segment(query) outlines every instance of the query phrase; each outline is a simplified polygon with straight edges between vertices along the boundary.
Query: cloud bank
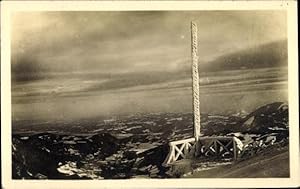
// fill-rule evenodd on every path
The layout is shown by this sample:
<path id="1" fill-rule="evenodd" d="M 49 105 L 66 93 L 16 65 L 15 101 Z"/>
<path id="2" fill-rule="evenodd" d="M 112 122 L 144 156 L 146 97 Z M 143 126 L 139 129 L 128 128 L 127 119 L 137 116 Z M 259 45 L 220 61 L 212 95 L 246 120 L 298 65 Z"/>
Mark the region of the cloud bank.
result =
<path id="1" fill-rule="evenodd" d="M 123 114 L 138 112 L 184 112 L 192 110 L 191 95 L 190 26 L 191 20 L 198 24 L 199 64 L 200 69 L 207 67 L 211 70 L 215 70 L 214 65 L 231 70 L 231 65 L 226 64 L 228 58 L 239 62 L 233 66 L 249 68 L 252 58 L 258 52 L 266 52 L 252 67 L 260 63 L 259 60 L 268 60 L 268 53 L 273 54 L 269 50 L 259 51 L 266 45 L 280 40 L 283 45 L 287 37 L 286 12 L 282 11 L 140 11 L 121 12 L 115 11 L 101 12 L 16 12 L 12 17 L 11 33 L 12 38 L 11 51 L 13 117 L 27 119 L 57 117 L 67 117 L 76 118 L 100 115 Z M 229 91 L 227 98 L 229 104 L 236 103 L 234 107 L 240 108 L 240 98 L 244 99 L 243 95 L 237 99 L 229 95 L 240 90 L 280 90 L 286 87 L 286 71 L 274 70 L 271 75 L 262 74 L 258 76 L 244 77 L 244 73 L 224 72 L 222 76 L 212 75 L 201 77 L 202 97 L 209 93 L 215 92 L 217 96 L 207 96 L 211 100 L 203 100 L 210 103 L 202 103 L 202 110 L 215 109 L 214 102 L 223 100 L 218 95 Z M 222 78 L 207 84 L 208 80 L 225 76 L 226 74 L 239 75 L 238 79 L 227 78 L 237 88 L 232 88 L 230 83 L 224 83 Z M 257 94 L 251 94 L 252 102 L 257 98 Z M 248 86 L 239 86 L 238 82 L 245 82 Z M 276 93 L 278 99 L 282 98 L 282 94 Z M 276 87 L 270 80 L 277 82 Z M 248 49 L 254 49 L 249 55 Z M 284 54 L 280 60 L 285 60 Z M 215 88 L 210 84 L 217 84 Z"/>
<path id="2" fill-rule="evenodd" d="M 282 11 L 215 11 L 181 12 L 177 11 L 129 12 L 105 12 L 19 12 L 14 14 L 12 18 L 12 68 L 13 74 L 21 74 L 28 75 L 27 79 L 34 78 L 52 72 L 73 72 L 96 71 L 105 74 L 146 73 L 166 71 L 167 72 L 178 72 L 190 66 L 190 21 L 193 20 L 198 24 L 199 48 L 200 63 L 204 63 L 212 60 L 219 56 L 245 48 L 269 42 L 286 38 L 286 14 Z"/>

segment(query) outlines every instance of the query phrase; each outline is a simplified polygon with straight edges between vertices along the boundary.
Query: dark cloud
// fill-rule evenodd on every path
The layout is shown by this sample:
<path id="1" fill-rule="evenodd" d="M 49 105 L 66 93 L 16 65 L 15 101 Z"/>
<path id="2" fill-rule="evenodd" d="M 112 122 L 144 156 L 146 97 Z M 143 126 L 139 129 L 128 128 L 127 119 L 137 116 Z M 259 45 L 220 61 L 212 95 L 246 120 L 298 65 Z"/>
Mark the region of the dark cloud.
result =
<path id="1" fill-rule="evenodd" d="M 260 51 L 261 44 L 270 44 L 270 42 L 286 39 L 286 12 L 282 11 L 137 11 L 123 11 L 75 12 L 67 12 L 16 12 L 12 17 L 12 28 L 11 52 L 13 116 L 29 118 L 42 116 L 46 117 L 57 117 L 63 114 L 68 114 L 73 118 L 80 118 L 83 114 L 92 115 L 100 115 L 117 113 L 162 111 L 171 112 L 192 110 L 191 97 L 190 25 L 191 20 L 196 22 L 198 26 L 199 58 L 200 69 L 215 70 L 216 65 L 224 70 L 230 70 L 243 67 L 251 63 L 253 69 L 260 62 L 250 63 L 256 52 L 261 52 L 263 61 L 267 60 L 271 51 Z M 205 86 L 205 76 L 200 86 L 210 90 L 201 90 L 203 96 L 208 91 L 214 91 L 219 95 L 224 89 L 217 86 L 224 84 L 220 81 L 209 83 L 215 84 L 216 89 L 211 89 L 209 85 Z M 220 103 L 214 103 L 217 97 L 208 95 L 209 100 L 216 106 Z M 234 59 L 235 63 L 231 65 L 225 63 L 230 59 Z M 234 82 L 244 81 L 242 73 L 240 78 L 236 78 Z M 254 47 L 258 47 L 254 53 L 246 51 Z M 268 79 L 283 82 L 275 78 L 276 74 Z M 206 109 L 210 106 L 206 103 L 201 103 Z M 265 67 L 275 66 L 264 62 Z M 240 56 L 245 61 L 238 61 Z M 276 56 L 272 56 L 273 60 L 277 60 Z M 231 89 L 237 91 L 242 88 Z M 32 111 L 28 112 L 29 107 Z"/>
<path id="2" fill-rule="evenodd" d="M 29 59 L 32 65 L 25 64 L 29 67 L 36 67 L 35 72 L 39 72 L 39 68 L 45 68 L 50 72 L 61 72 L 95 70 L 100 70 L 104 72 L 129 72 L 152 71 L 172 69 L 176 70 L 179 59 L 188 59 L 190 55 L 190 21 L 194 20 L 198 24 L 200 61 L 204 62 L 212 60 L 221 55 L 251 46 L 284 38 L 286 34 L 285 12 L 277 11 L 214 11 L 168 12 L 156 11 L 142 12 L 134 12 L 37 12 L 17 13 L 13 16 L 12 33 L 12 50 L 13 64 L 21 65 Z M 41 69 L 41 73 L 46 71 Z M 24 72 L 27 72 L 25 67 Z"/>

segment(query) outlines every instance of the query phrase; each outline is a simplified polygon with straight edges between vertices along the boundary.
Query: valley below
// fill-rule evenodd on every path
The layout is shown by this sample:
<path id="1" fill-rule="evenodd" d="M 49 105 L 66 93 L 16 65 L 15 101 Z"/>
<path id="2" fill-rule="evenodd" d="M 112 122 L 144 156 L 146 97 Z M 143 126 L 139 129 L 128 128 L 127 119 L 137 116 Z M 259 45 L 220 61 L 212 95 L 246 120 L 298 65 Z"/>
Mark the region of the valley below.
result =
<path id="1" fill-rule="evenodd" d="M 14 122 L 12 141 L 13 179 L 113 179 L 136 178 L 165 178 L 182 177 L 184 173 L 179 175 L 163 165 L 169 151 L 168 142 L 193 137 L 193 113 L 156 113 L 154 114 L 138 114 L 102 120 L 92 119 L 65 122 L 32 122 L 20 121 Z M 251 113 L 244 112 L 228 115 L 201 114 L 201 130 L 202 136 L 235 136 L 241 140 L 243 149 L 238 156 L 240 160 L 250 159 L 262 154 L 268 149 L 288 149 L 289 138 L 288 109 L 287 103 L 277 102 L 260 107 Z M 202 169 L 196 165 L 194 177 L 204 177 L 198 172 L 209 168 L 213 169 L 217 167 L 223 166 L 225 160 L 204 158 L 201 162 L 207 165 Z M 272 171 L 264 177 L 272 177 Z M 228 164 L 237 163 L 227 159 Z"/>

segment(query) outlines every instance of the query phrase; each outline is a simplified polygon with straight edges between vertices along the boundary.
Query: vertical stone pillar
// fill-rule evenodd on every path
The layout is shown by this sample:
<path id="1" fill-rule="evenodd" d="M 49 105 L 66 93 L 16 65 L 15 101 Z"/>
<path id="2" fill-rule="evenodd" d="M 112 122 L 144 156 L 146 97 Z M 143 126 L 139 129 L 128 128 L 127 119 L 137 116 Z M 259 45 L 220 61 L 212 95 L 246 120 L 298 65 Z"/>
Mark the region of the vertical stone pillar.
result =
<path id="1" fill-rule="evenodd" d="M 192 68 L 192 80 L 193 88 L 192 86 L 193 94 L 193 101 L 194 121 L 194 135 L 197 145 L 200 135 L 200 109 L 199 90 L 199 82 L 198 63 L 198 46 L 197 31 L 197 27 L 196 23 L 192 22 L 191 23 L 191 44 Z"/>

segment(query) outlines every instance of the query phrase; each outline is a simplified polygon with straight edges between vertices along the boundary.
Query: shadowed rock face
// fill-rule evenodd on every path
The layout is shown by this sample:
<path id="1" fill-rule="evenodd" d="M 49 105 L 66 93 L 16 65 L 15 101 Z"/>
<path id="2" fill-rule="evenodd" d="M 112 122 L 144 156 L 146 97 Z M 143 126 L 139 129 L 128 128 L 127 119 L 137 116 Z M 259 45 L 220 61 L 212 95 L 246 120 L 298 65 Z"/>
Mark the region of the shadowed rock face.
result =
<path id="1" fill-rule="evenodd" d="M 83 164 L 82 160 L 92 156 L 100 160 L 115 153 L 119 148 L 118 140 L 112 136 L 105 133 L 89 137 L 84 137 L 64 135 L 59 135 L 47 133 L 35 134 L 37 135 L 27 136 L 13 135 L 13 147 L 12 151 L 13 165 L 13 178 L 36 178 L 40 177 L 49 178 L 73 178 L 79 177 L 74 174 L 68 175 L 61 174 L 57 169 L 60 164 L 64 164 L 69 161 L 76 162 L 78 167 Z"/>
<path id="2" fill-rule="evenodd" d="M 276 103 L 268 104 L 259 108 L 251 113 L 243 119 L 242 127 L 248 132 L 259 133 L 265 133 L 277 131 L 281 132 L 286 131 L 288 131 L 288 105 L 282 102 L 274 102 Z"/>
<path id="3" fill-rule="evenodd" d="M 16 179 L 24 178 L 29 179 L 75 179 L 79 178 L 83 179 L 100 178 L 129 178 L 135 175 L 140 174 L 156 177 L 164 175 L 165 168 L 161 165 L 168 153 L 168 146 L 164 145 L 156 147 L 138 154 L 127 147 L 125 143 L 137 142 L 138 138 L 134 137 L 130 137 L 120 140 L 107 133 L 103 133 L 90 136 L 82 136 L 62 135 L 47 133 L 42 133 L 29 136 L 13 135 L 12 157 L 13 161 L 13 178 Z"/>
<path id="4" fill-rule="evenodd" d="M 133 117 L 134 121 L 130 119 L 111 123 L 112 125 L 106 125 L 108 130 L 103 129 L 100 133 L 91 132 L 86 134 L 65 134 L 59 133 L 13 134 L 12 139 L 12 179 L 100 179 L 105 178 L 114 179 L 138 177 L 157 178 L 164 178 L 168 177 L 168 168 L 163 167 L 162 164 L 166 157 L 169 151 L 168 142 L 180 139 L 192 137 L 192 125 L 186 125 L 190 119 L 187 115 L 167 115 L 166 114 L 147 117 Z M 242 155 L 248 157 L 271 145 L 278 143 L 284 145 L 288 144 L 288 105 L 281 102 L 275 102 L 261 107 L 247 115 L 233 115 L 229 116 L 217 115 L 202 115 L 202 133 L 207 136 L 216 135 L 236 136 L 242 141 L 245 149 Z M 108 133 L 110 128 L 115 129 L 121 123 L 122 127 L 115 132 L 126 133 L 121 136 Z"/>

